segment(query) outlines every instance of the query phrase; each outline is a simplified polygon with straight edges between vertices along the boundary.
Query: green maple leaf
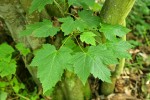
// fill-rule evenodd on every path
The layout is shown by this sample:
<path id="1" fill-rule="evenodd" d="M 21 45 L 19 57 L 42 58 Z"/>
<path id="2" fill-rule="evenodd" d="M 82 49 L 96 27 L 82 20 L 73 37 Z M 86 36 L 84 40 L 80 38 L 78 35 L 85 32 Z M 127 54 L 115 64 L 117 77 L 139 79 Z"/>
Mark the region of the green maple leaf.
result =
<path id="1" fill-rule="evenodd" d="M 59 18 L 59 21 L 64 23 L 61 25 L 61 28 L 65 35 L 67 35 L 77 30 L 81 31 L 80 32 L 84 31 L 84 28 L 87 26 L 85 24 L 78 20 L 73 20 L 73 18 L 69 17 L 65 17 L 67 18 Z"/>
<path id="2" fill-rule="evenodd" d="M 81 19 L 77 19 L 76 21 L 75 19 L 75 24 L 78 31 L 83 32 L 85 31 L 83 30 L 88 28 L 88 27 Z"/>
<path id="3" fill-rule="evenodd" d="M 74 18 L 68 17 L 64 18 L 60 18 L 59 21 L 64 23 L 61 25 L 61 28 L 65 35 L 67 35 L 73 32 L 76 28 L 74 25 L 75 25 L 75 21 L 72 19 Z"/>
<path id="4" fill-rule="evenodd" d="M 8 61 L 4 59 L 5 60 L 1 60 L 0 63 L 0 76 L 2 77 L 10 75 L 15 74 L 16 70 L 17 65 L 16 67 L 16 61 L 14 60 L 12 60 L 8 62 Z"/>
<path id="5" fill-rule="evenodd" d="M 78 12 L 78 13 L 81 21 L 88 25 L 88 26 L 90 29 L 93 28 L 97 28 L 99 26 L 100 22 L 100 18 L 98 16 L 94 16 L 92 11 L 84 10 L 80 12 Z"/>
<path id="6" fill-rule="evenodd" d="M 31 64 L 31 66 L 36 66 L 38 67 L 37 76 L 40 80 L 42 84 L 44 93 L 49 90 L 50 90 L 54 87 L 57 82 L 61 80 L 61 77 L 65 68 L 66 68 L 68 62 L 71 57 L 70 53 L 73 52 L 70 49 L 63 47 L 59 50 L 56 50 L 54 46 L 48 44 L 44 44 L 46 45 L 43 45 L 42 49 L 41 49 L 37 51 L 33 60 Z"/>
<path id="7" fill-rule="evenodd" d="M 93 66 L 91 70 L 91 72 L 95 78 L 97 78 L 101 79 L 101 80 L 106 82 L 111 83 L 111 79 L 110 78 L 111 74 L 109 69 L 108 69 L 106 65 L 103 64 L 101 60 L 98 56 L 93 56 L 95 57 L 91 57 L 92 63 L 93 61 Z"/>
<path id="8" fill-rule="evenodd" d="M 131 47 L 132 49 L 132 45 L 126 41 L 122 41 L 118 40 L 120 41 L 115 41 L 110 43 L 109 41 L 107 44 L 106 43 L 108 49 L 111 50 L 112 50 L 113 54 L 118 58 L 131 58 L 131 56 L 128 52 L 127 49 L 128 51 Z"/>
<path id="9" fill-rule="evenodd" d="M 0 60 L 3 59 L 10 58 L 11 61 L 11 56 L 14 51 L 14 49 L 9 45 L 5 43 L 4 43 L 0 45 Z"/>
<path id="10" fill-rule="evenodd" d="M 107 65 L 111 64 L 115 64 L 118 63 L 117 58 L 113 56 L 112 56 L 109 54 L 113 52 L 109 52 L 109 49 L 102 47 L 104 46 L 98 45 L 100 46 L 93 46 L 89 47 L 89 48 L 88 52 L 84 53 L 85 52 L 79 52 L 74 55 L 72 60 L 71 61 L 72 65 L 73 63 L 74 70 L 77 75 L 81 80 L 83 84 L 85 84 L 89 75 L 90 75 L 90 73 L 94 75 L 94 77 L 97 77 L 103 81 L 110 82 L 111 82 L 110 77 L 110 71 L 107 67 Z"/>
<path id="11" fill-rule="evenodd" d="M 125 27 L 124 27 L 120 25 L 115 25 L 105 24 L 101 24 L 100 32 L 103 32 L 105 36 L 108 40 L 112 40 L 116 39 L 116 36 L 122 37 L 126 35 L 130 30 Z"/>
<path id="12" fill-rule="evenodd" d="M 90 62 L 90 58 L 86 53 L 80 52 L 78 53 L 76 53 L 73 57 L 72 61 L 71 61 L 73 64 L 74 70 L 77 75 L 81 80 L 83 84 L 85 84 L 89 75 L 90 75 L 92 64 L 92 62 Z"/>
<path id="13" fill-rule="evenodd" d="M 118 64 L 118 61 L 116 56 L 112 50 L 108 49 L 107 45 L 101 44 L 97 45 L 99 46 L 91 46 L 88 51 L 89 51 L 90 54 L 94 56 L 98 56 L 99 58 L 99 60 L 100 58 L 102 62 L 106 65 L 114 64 Z"/>
<path id="14" fill-rule="evenodd" d="M 33 0 L 31 4 L 31 6 L 29 10 L 29 12 L 30 14 L 36 10 L 41 11 L 45 8 L 43 7 L 48 4 L 52 4 L 53 2 L 53 0 Z"/>
<path id="15" fill-rule="evenodd" d="M 94 36 L 96 36 L 93 32 L 89 31 L 90 32 L 83 32 L 80 36 L 80 38 L 82 42 L 86 42 L 87 44 L 96 45 L 95 39 Z"/>
<path id="16" fill-rule="evenodd" d="M 61 26 L 61 28 L 65 35 L 67 35 L 77 30 L 81 32 L 84 32 L 84 29 L 90 28 L 90 29 L 94 28 L 98 28 L 96 27 L 98 26 L 100 22 L 100 18 L 96 16 L 93 16 L 93 12 L 84 10 L 84 11 L 79 12 L 78 15 L 79 13 L 79 18 L 75 20 L 74 19 L 70 17 L 62 18 L 59 19 L 60 22 L 64 22 L 63 23 Z"/>
<path id="17" fill-rule="evenodd" d="M 38 37 L 43 37 L 54 36 L 57 32 L 59 29 L 58 28 L 53 26 L 51 21 L 45 19 L 45 20 L 42 21 L 44 22 L 38 22 L 34 24 L 28 25 L 27 24 L 26 30 L 25 30 L 21 32 L 21 36 L 28 35 L 32 34 L 33 36 Z"/>
<path id="18" fill-rule="evenodd" d="M 29 52 L 30 54 L 30 49 L 25 47 L 23 43 L 19 43 L 15 46 L 23 56 L 26 56 Z"/>

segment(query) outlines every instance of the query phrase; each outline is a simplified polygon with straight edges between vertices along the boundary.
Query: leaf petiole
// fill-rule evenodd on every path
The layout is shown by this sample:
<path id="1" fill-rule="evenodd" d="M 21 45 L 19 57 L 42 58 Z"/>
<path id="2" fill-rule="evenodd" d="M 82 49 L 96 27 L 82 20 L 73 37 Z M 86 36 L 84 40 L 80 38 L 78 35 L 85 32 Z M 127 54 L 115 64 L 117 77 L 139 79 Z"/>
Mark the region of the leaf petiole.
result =
<path id="1" fill-rule="evenodd" d="M 75 36 L 73 35 L 76 41 L 80 48 L 82 52 L 86 53 L 81 46 L 79 42 Z"/>

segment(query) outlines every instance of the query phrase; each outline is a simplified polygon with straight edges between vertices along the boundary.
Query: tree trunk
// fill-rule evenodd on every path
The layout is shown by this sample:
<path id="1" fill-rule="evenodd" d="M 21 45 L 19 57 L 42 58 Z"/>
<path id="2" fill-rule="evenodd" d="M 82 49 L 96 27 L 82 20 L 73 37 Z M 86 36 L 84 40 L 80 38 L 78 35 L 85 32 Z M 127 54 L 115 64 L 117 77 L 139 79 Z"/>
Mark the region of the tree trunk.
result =
<path id="1" fill-rule="evenodd" d="M 125 26 L 125 20 L 130 11 L 134 4 L 135 0 L 106 0 L 102 9 L 100 13 L 100 17 L 102 21 L 102 22 L 114 25 L 117 24 L 119 24 Z M 101 93 L 105 95 L 109 95 L 109 94 L 113 93 L 115 86 L 116 80 L 120 75 L 121 74 L 124 67 L 125 59 L 121 59 L 120 62 L 120 64 L 116 66 L 115 72 L 113 73 L 112 74 L 111 78 L 112 82 L 111 84 L 109 83 L 103 82 L 101 86 Z M 123 40 L 126 40 L 126 37 L 123 37 Z M 105 38 L 104 36 L 103 38 Z"/>

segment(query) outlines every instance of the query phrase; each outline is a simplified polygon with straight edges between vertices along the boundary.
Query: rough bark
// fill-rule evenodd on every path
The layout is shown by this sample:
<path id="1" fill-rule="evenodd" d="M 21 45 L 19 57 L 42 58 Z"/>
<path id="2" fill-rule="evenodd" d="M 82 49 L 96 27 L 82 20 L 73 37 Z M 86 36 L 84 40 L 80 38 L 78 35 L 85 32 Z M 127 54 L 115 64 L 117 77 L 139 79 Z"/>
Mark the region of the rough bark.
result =
<path id="1" fill-rule="evenodd" d="M 102 22 L 114 25 L 115 24 L 119 24 L 125 26 L 125 20 L 130 11 L 134 4 L 135 0 L 106 0 L 102 9 L 100 13 L 100 17 L 102 21 Z M 115 86 L 116 79 L 119 77 L 122 72 L 124 66 L 125 60 L 126 59 L 121 59 L 120 62 L 120 64 L 116 66 L 115 72 L 111 74 L 113 75 L 111 77 L 112 82 L 111 84 L 109 83 L 105 83 L 107 82 L 102 83 L 101 88 L 101 93 L 105 95 L 109 95 L 109 94 L 113 93 Z M 126 37 L 123 37 L 123 40 L 126 40 Z M 103 38 L 105 38 L 104 36 Z"/>

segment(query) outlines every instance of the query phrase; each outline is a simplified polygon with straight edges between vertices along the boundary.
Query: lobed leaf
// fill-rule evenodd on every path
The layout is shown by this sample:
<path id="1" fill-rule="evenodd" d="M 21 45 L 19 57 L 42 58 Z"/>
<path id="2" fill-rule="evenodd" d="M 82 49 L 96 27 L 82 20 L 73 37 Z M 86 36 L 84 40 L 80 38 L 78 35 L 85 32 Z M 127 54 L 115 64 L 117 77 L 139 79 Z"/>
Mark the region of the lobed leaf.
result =
<path id="1" fill-rule="evenodd" d="M 31 14 L 32 13 L 36 10 L 40 11 L 39 12 L 43 10 L 45 5 L 50 4 L 54 3 L 53 2 L 53 0 L 33 0 L 29 9 L 29 13 Z"/>
<path id="2" fill-rule="evenodd" d="M 23 56 L 26 56 L 29 52 L 30 54 L 30 49 L 25 47 L 23 43 L 19 43 L 15 46 Z"/>
<path id="3" fill-rule="evenodd" d="M 97 78 L 101 79 L 101 80 L 106 82 L 111 83 L 111 79 L 110 78 L 111 74 L 109 69 L 108 69 L 106 65 L 103 64 L 101 60 L 98 56 L 93 56 L 95 57 L 91 57 L 92 63 L 93 61 L 93 66 L 91 70 L 91 72 L 95 78 Z"/>
<path id="4" fill-rule="evenodd" d="M 77 53 L 76 53 L 73 57 L 72 61 L 74 69 L 74 70 L 77 75 L 81 80 L 84 85 L 85 85 L 86 82 L 88 77 L 89 76 L 91 71 L 92 63 L 90 60 L 91 60 L 89 56 L 85 53 L 81 52 Z"/>
<path id="5" fill-rule="evenodd" d="M 16 70 L 17 65 L 16 67 L 16 61 L 14 60 L 9 61 L 9 62 L 4 59 L 5 60 L 1 60 L 0 63 L 0 76 L 2 77 L 10 75 L 15 74 Z"/>
<path id="6" fill-rule="evenodd" d="M 113 42 L 109 42 L 106 44 L 108 49 L 111 50 L 112 50 L 113 53 L 111 54 L 114 54 L 117 58 L 121 59 L 119 58 L 131 58 L 131 56 L 128 52 L 128 50 L 133 46 L 131 44 L 126 41 L 115 41 Z"/>
<path id="7" fill-rule="evenodd" d="M 112 41 L 116 39 L 116 36 L 122 37 L 126 35 L 130 30 L 125 27 L 124 27 L 120 25 L 115 25 L 105 24 L 101 24 L 100 32 L 103 32 L 105 36 L 107 39 Z"/>
<path id="8" fill-rule="evenodd" d="M 50 90 L 54 87 L 57 82 L 61 80 L 61 75 L 62 77 L 63 72 L 67 65 L 69 60 L 71 59 L 71 54 L 69 53 L 73 52 L 69 49 L 64 47 L 60 48 L 60 50 L 56 50 L 54 46 L 48 44 L 44 44 L 42 48 L 36 52 L 35 56 L 32 62 L 31 61 L 31 66 L 37 66 L 38 70 L 37 71 L 37 76 L 40 80 L 42 84 L 44 93 L 49 90 Z M 65 60 L 64 58 L 65 56 Z"/>
<path id="9" fill-rule="evenodd" d="M 62 18 L 59 19 L 60 22 L 63 22 L 61 26 L 61 28 L 65 35 L 67 35 L 75 31 L 85 32 L 84 31 L 84 30 L 90 28 L 88 29 L 96 28 L 98 27 L 100 22 L 100 18 L 98 16 L 94 16 L 92 11 L 88 11 L 84 10 L 85 11 L 78 12 L 79 16 L 79 18 L 75 20 L 74 19 L 70 17 Z"/>
<path id="10" fill-rule="evenodd" d="M 25 30 L 21 32 L 21 36 L 30 35 L 31 34 L 35 37 L 43 37 L 54 36 L 57 32 L 58 31 L 60 30 L 58 28 L 53 26 L 51 21 L 46 19 L 44 20 L 42 21 L 44 22 L 38 22 L 34 24 L 28 25 L 27 24 L 26 30 Z"/>
<path id="11" fill-rule="evenodd" d="M 83 84 L 85 84 L 89 75 L 90 75 L 90 73 L 94 75 L 94 77 L 97 77 L 103 81 L 110 82 L 111 82 L 110 77 L 110 71 L 107 67 L 108 64 L 114 64 L 118 63 L 117 58 L 109 55 L 111 53 L 107 54 L 110 51 L 108 50 L 107 50 L 101 46 L 93 46 L 89 47 L 89 48 L 88 52 L 84 53 L 85 52 L 79 52 L 74 55 L 72 60 L 71 63 L 73 64 L 74 70 L 77 75 L 81 80 Z"/>
<path id="12" fill-rule="evenodd" d="M 89 29 L 96 28 L 99 26 L 100 22 L 100 18 L 98 16 L 94 16 L 92 11 L 84 10 L 80 12 L 78 12 L 78 13 L 81 20 L 82 21 L 87 25 L 88 25 L 88 27 Z"/>
<path id="13" fill-rule="evenodd" d="M 65 35 L 67 35 L 77 30 L 81 31 L 80 32 L 84 31 L 85 26 L 86 28 L 85 24 L 78 20 L 73 20 L 73 18 L 69 17 L 65 17 L 67 18 L 59 18 L 59 21 L 64 23 L 61 25 L 61 28 Z"/>
<path id="14" fill-rule="evenodd" d="M 3 59 L 9 58 L 10 57 L 11 59 L 11 56 L 14 51 L 14 49 L 9 45 L 5 43 L 4 43 L 0 45 L 0 60 Z"/>
<path id="15" fill-rule="evenodd" d="M 4 43 L 0 45 L 0 76 L 3 77 L 9 75 L 15 74 L 16 68 L 16 61 L 14 60 L 12 60 L 11 56 L 12 58 L 12 55 L 13 51 L 14 53 L 14 49 L 9 45 L 5 43 Z"/>
<path id="16" fill-rule="evenodd" d="M 102 44 L 95 46 L 91 46 L 88 51 L 89 53 L 90 54 L 94 56 L 98 56 L 101 61 L 106 65 L 114 64 L 118 64 L 118 61 L 116 55 L 115 56 L 114 52 L 107 48 L 107 46 L 103 44 Z"/>
<path id="17" fill-rule="evenodd" d="M 88 32 L 83 32 L 80 36 L 81 41 L 87 43 L 87 44 L 96 45 L 96 42 L 94 36 L 95 36 L 97 35 L 90 31 Z"/>

